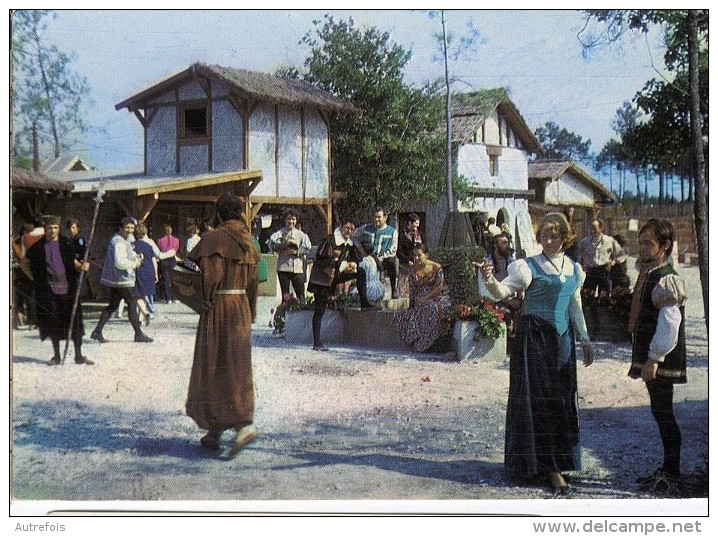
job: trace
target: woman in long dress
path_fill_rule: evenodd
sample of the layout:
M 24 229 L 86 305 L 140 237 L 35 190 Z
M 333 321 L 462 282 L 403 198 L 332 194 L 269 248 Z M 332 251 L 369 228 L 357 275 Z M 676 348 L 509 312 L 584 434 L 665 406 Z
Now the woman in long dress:
M 243 218 L 244 202 L 239 196 L 227 192 L 217 200 L 216 208 L 221 221 L 217 228 L 205 235 L 189 256 L 200 268 L 204 308 L 200 315 L 195 344 L 194 357 L 186 405 L 187 414 L 203 429 L 209 431 L 201 440 L 202 446 L 210 450 L 219 450 L 221 434 L 232 427 L 236 433 L 231 445 L 223 455 L 232 456 L 257 436 L 257 432 L 253 424 L 255 400 L 251 356 L 251 325 L 256 313 L 258 253 L 253 243 L 251 233 Z
M 441 265 L 429 259 L 425 243 L 419 243 L 414 247 L 412 270 L 409 275 L 410 295 L 409 309 L 397 311 L 394 316 L 395 324 L 400 333 L 403 340 L 412 345 L 417 352 L 427 351 L 441 336 L 450 334 L 451 324 L 446 320 L 451 308 L 451 302 L 447 287 L 444 284 L 444 274 Z
M 582 310 L 580 292 L 585 275 L 579 264 L 573 261 L 563 252 L 573 239 L 571 228 L 563 213 L 548 213 L 541 221 L 538 237 L 543 249 L 542 254 L 513 262 L 509 267 L 509 275 L 502 281 L 495 280 L 490 263 L 482 264 L 481 271 L 488 290 L 500 300 L 517 291 L 525 290 L 524 313 L 519 323 L 510 364 L 509 396 L 507 405 L 504 466 L 507 477 L 517 480 L 546 478 L 557 493 L 566 494 L 569 488 L 562 472 L 581 470 L 579 431 L 575 337 L 581 341 L 583 348 L 583 364 L 588 367 L 593 361 L 592 349 Z

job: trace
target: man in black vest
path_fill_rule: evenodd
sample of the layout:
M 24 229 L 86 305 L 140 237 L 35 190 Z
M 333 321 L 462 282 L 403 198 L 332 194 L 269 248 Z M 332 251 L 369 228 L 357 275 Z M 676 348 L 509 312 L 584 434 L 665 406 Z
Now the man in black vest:
M 681 433 L 673 412 L 673 385 L 686 383 L 686 361 L 684 304 L 686 297 L 684 281 L 679 278 L 670 261 L 674 238 L 672 223 L 666 220 L 650 219 L 639 232 L 639 275 L 634 289 L 628 327 L 633 336 L 633 354 L 629 377 L 644 380 L 649 394 L 652 414 L 658 425 L 663 447 L 664 455 L 662 466 L 650 476 L 638 480 L 639 488 L 659 494 L 671 494 L 677 491 L 680 484 L 680 465 Z

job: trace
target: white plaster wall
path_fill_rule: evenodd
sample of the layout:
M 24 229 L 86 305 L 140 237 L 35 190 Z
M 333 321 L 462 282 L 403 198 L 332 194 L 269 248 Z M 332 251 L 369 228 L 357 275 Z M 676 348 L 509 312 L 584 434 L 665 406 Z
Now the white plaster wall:
M 301 114 L 300 110 L 284 106 L 279 106 L 279 120 L 278 139 L 279 149 L 278 154 L 279 176 L 279 196 L 302 197 L 302 145 Z
M 484 142 L 489 145 L 500 145 L 498 117 L 495 112 L 485 119 L 484 128 L 485 138 Z
M 308 109 L 305 113 L 305 148 L 306 182 L 305 191 L 307 197 L 327 198 L 329 183 L 329 164 L 328 131 L 326 124 L 317 111 Z
M 248 169 L 262 171 L 263 179 L 254 191 L 253 195 L 263 195 L 274 196 L 278 195 L 276 184 L 275 151 L 275 132 L 274 105 L 267 103 L 260 103 L 249 118 L 249 130 Z
M 457 157 L 457 172 L 460 176 L 464 176 L 470 184 L 483 188 L 510 189 L 519 189 L 524 190 L 528 189 L 528 166 L 526 153 L 519 149 L 502 147 L 502 153 L 499 157 L 499 172 L 497 176 L 490 176 L 489 171 L 489 158 L 486 151 L 486 146 L 482 144 L 467 144 L 459 147 Z
M 220 98 L 229 96 L 230 92 L 227 87 L 223 83 L 213 80 L 211 84 L 211 90 L 213 98 Z
M 180 100 L 187 100 L 206 99 L 207 96 L 202 87 L 196 80 L 193 80 L 179 87 L 179 96 Z
M 208 171 L 208 145 L 202 144 L 204 145 L 189 145 L 180 147 L 180 172 L 183 174 L 191 174 L 204 173 Z
M 243 119 L 235 110 L 229 101 L 214 101 L 212 113 L 212 141 L 213 145 L 212 158 L 212 170 L 217 171 L 231 171 L 243 169 Z
M 174 173 L 176 170 L 176 140 L 177 136 L 176 127 L 176 112 L 174 107 L 160 107 L 155 114 L 146 131 L 147 146 L 146 150 L 147 170 L 148 174 L 158 174 Z
M 546 186 L 545 195 L 545 202 L 548 204 L 561 204 L 592 207 L 594 203 L 594 195 L 592 189 L 587 185 L 568 174 L 564 173 L 558 180 L 553 181 Z

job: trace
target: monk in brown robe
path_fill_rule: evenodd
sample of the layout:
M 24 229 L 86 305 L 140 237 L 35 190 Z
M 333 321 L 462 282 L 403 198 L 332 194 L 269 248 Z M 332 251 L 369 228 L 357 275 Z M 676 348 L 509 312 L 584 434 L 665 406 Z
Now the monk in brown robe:
M 252 241 L 251 231 L 244 220 L 244 199 L 232 193 L 225 193 L 216 202 L 216 210 L 221 223 L 213 230 L 207 233 L 188 256 L 200 269 L 204 308 L 200 315 L 196 338 L 193 364 L 186 405 L 187 414 L 202 428 L 209 431 L 201 440 L 202 446 L 210 450 L 219 450 L 221 433 L 231 428 L 236 432 L 234 439 L 221 456 L 228 457 L 236 455 L 240 449 L 256 437 L 257 431 L 253 424 L 254 412 L 254 390 L 251 357 L 251 325 L 256 313 L 258 253 Z

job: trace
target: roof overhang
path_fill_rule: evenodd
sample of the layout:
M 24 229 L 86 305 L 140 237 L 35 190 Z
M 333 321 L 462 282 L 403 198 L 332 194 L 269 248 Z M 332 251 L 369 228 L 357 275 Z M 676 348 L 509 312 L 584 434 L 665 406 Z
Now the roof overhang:
M 159 196 L 163 194 L 196 188 L 236 182 L 243 182 L 242 195 L 250 195 L 262 179 L 262 172 L 257 170 L 244 170 L 239 171 L 185 175 L 174 174 L 163 176 L 146 175 L 140 172 L 107 176 L 96 172 L 69 172 L 61 175 L 62 179 L 74 185 L 73 193 L 91 193 L 95 191 L 101 186 L 107 192 L 126 192 L 135 196 Z

